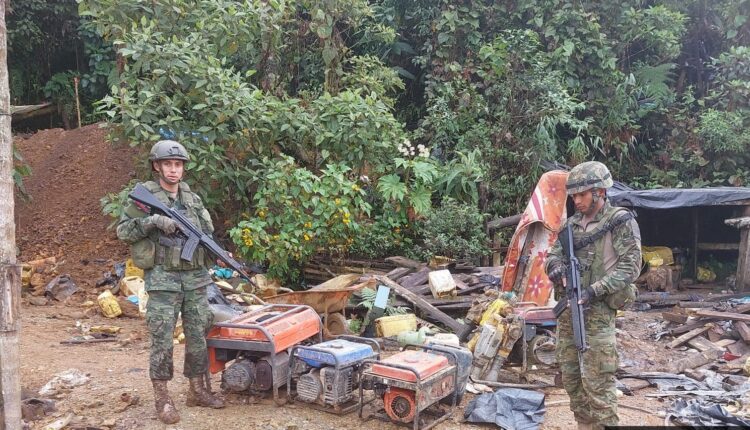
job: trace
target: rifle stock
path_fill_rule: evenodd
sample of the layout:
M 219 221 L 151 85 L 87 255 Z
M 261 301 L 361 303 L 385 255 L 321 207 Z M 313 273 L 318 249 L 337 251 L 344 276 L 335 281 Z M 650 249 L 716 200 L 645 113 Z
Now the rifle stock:
M 579 302 L 581 295 L 579 264 L 574 252 L 572 229 L 568 224 L 558 237 L 562 247 L 563 252 L 568 262 L 565 278 L 565 292 L 567 303 L 571 310 L 571 318 L 573 331 L 574 343 L 579 353 L 579 361 L 581 358 L 580 354 L 588 349 L 586 341 L 586 335 L 584 319 L 584 308 Z
M 208 251 L 235 271 L 243 278 L 257 289 L 257 285 L 251 280 L 250 276 L 245 270 L 242 264 L 230 256 L 229 253 L 213 240 L 210 236 L 205 234 L 180 212 L 169 207 L 154 197 L 152 193 L 141 184 L 137 184 L 129 196 L 133 200 L 149 208 L 151 212 L 156 211 L 174 220 L 182 234 L 187 238 L 181 253 L 180 258 L 185 261 L 191 261 L 194 253 L 198 246 L 202 246 Z

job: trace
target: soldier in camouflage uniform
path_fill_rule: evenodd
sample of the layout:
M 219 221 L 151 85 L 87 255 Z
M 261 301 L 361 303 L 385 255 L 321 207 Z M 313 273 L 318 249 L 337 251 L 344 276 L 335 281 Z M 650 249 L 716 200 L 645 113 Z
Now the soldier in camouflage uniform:
M 588 350 L 582 354 L 582 369 L 579 363 L 578 351 L 574 344 L 570 308 L 565 310 L 558 321 L 556 357 L 561 369 L 563 385 L 570 398 L 570 406 L 580 429 L 597 429 L 618 424 L 615 372 L 618 366 L 615 332 L 615 312 L 634 301 L 636 292 L 633 282 L 639 274 L 641 265 L 640 231 L 632 213 L 624 208 L 613 207 L 607 200 L 606 190 L 614 184 L 611 175 L 605 164 L 597 162 L 585 162 L 572 169 L 567 180 L 566 188 L 576 207 L 576 213 L 566 221 L 572 226 L 575 253 L 580 265 L 582 295 L 579 303 L 585 305 L 584 317 Z M 560 294 L 567 263 L 558 241 L 548 255 L 546 266 L 547 274 Z
M 186 344 L 184 363 L 184 375 L 189 379 L 190 387 L 187 398 L 187 405 L 220 408 L 225 404 L 206 389 L 204 378 L 208 369 L 208 359 L 205 335 L 212 321 L 212 315 L 208 305 L 206 288 L 212 281 L 207 269 L 207 256 L 202 247 L 198 247 L 191 262 L 181 261 L 180 255 L 184 241 L 177 233 L 177 225 L 171 218 L 158 214 L 150 215 L 138 204 L 131 200 L 125 207 L 117 228 L 118 238 L 131 245 L 131 252 L 134 263 L 145 271 L 146 290 L 149 295 L 146 318 L 151 341 L 150 358 L 150 375 L 154 389 L 156 410 L 159 418 L 163 423 L 172 424 L 179 421 L 179 415 L 167 389 L 167 381 L 173 378 L 173 335 L 178 315 L 181 311 Z M 179 142 L 164 140 L 156 143 L 151 150 L 149 160 L 158 177 L 158 181 L 148 181 L 143 184 L 156 198 L 165 204 L 182 212 L 207 235 L 213 232 L 212 221 L 199 196 L 191 192 L 187 184 L 181 182 L 185 164 L 190 159 L 185 149 Z

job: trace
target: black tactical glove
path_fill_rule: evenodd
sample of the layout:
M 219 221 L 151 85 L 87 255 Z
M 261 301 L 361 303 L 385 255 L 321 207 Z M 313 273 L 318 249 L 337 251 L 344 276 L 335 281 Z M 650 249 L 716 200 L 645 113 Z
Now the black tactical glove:
M 561 286 L 563 278 L 566 272 L 566 267 L 563 263 L 558 261 L 548 267 L 547 275 L 551 282 L 556 285 Z
M 172 234 L 177 230 L 177 226 L 176 222 L 172 219 L 166 216 L 158 214 L 147 216 L 144 222 L 144 226 L 149 229 L 155 227 L 159 229 L 163 232 L 167 234 Z
M 579 299 L 579 304 L 584 305 L 585 305 L 589 304 L 594 297 L 596 297 L 596 293 L 594 289 L 590 286 L 587 287 L 587 288 L 583 290 L 580 298 Z

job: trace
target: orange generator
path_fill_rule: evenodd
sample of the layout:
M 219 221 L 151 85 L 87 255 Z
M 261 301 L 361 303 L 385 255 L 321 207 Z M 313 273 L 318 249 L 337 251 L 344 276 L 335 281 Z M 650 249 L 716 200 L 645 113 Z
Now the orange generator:
M 364 398 L 361 393 L 363 389 L 373 390 L 384 402 L 379 411 L 375 411 L 371 414 L 379 418 L 403 424 L 413 423 L 413 429 L 428 429 L 449 418 L 462 398 L 468 378 L 471 365 L 472 355 L 466 348 L 445 345 L 420 346 L 418 350 L 405 350 L 382 360 L 369 360 L 365 362 L 365 370 L 362 374 L 362 381 L 360 385 L 360 395 L 359 416 L 363 419 Z M 450 406 L 445 412 L 436 407 L 432 412 L 427 410 L 436 403 L 442 403 Z M 429 422 L 419 419 L 424 417 L 423 413 L 433 415 Z
M 222 389 L 236 393 L 273 390 L 274 401 L 281 403 L 277 390 L 286 383 L 288 375 L 289 349 L 313 337 L 316 343 L 322 342 L 322 322 L 317 312 L 309 306 L 276 304 L 263 306 L 259 309 L 240 315 L 228 321 L 215 324 L 210 330 L 207 336 L 210 373 L 222 372 Z

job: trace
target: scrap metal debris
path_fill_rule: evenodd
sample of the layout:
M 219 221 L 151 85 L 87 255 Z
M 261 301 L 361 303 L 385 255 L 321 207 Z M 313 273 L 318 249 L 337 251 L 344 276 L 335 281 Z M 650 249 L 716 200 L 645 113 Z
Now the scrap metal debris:
M 677 399 L 672 404 L 667 419 L 672 420 L 681 425 L 700 426 L 732 425 L 750 427 L 750 421 L 735 416 L 731 414 L 722 406 L 716 403 L 704 400 L 695 400 Z

